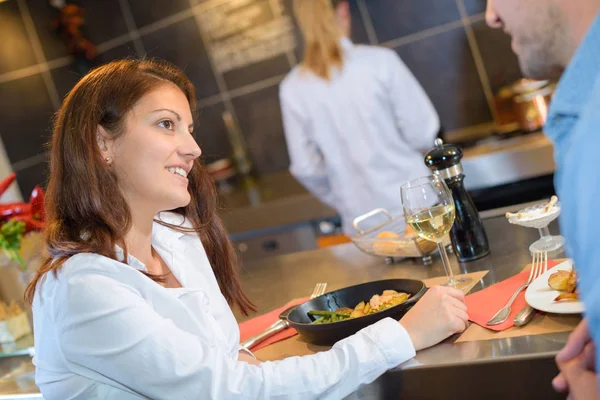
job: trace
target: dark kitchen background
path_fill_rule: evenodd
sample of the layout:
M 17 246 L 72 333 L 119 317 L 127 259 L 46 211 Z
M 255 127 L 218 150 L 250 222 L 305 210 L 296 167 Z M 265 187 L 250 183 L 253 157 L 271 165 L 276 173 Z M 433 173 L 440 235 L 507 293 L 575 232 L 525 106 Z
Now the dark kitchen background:
M 288 0 L 249 0 L 237 3 L 218 0 L 179 0 L 159 1 L 137 0 L 83 0 L 78 3 L 84 8 L 86 35 L 98 50 L 97 64 L 128 56 L 164 58 L 183 68 L 196 86 L 200 116 L 197 135 L 207 161 L 230 157 L 231 149 L 221 113 L 229 111 L 239 125 L 247 143 L 250 157 L 259 176 L 286 170 L 289 164 L 279 108 L 278 85 L 288 71 L 298 62 L 300 38 L 291 21 Z M 353 40 L 358 43 L 376 44 L 394 49 L 417 77 L 435 104 L 447 135 L 471 127 L 490 125 L 493 119 L 492 95 L 502 86 L 520 78 L 518 63 L 510 48 L 509 38 L 500 31 L 490 30 L 484 22 L 485 0 L 350 0 L 353 17 Z M 21 191 L 26 198 L 34 186 L 46 181 L 47 143 L 52 116 L 63 98 L 80 77 L 67 48 L 51 24 L 58 11 L 46 0 L 6 0 L 0 4 L 0 134 L 12 169 L 17 172 Z M 264 41 L 243 42 L 253 34 L 229 37 L 227 18 L 247 21 L 248 30 L 262 31 Z

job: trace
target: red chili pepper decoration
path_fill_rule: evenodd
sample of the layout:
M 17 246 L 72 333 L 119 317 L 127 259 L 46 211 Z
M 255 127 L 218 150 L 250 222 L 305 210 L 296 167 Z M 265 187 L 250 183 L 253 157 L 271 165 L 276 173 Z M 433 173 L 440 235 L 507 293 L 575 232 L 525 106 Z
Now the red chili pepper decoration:
M 44 206 L 45 200 L 45 196 L 44 192 L 42 188 L 36 185 L 33 190 L 30 199 L 29 203 L 31 206 L 31 212 L 34 218 L 40 220 L 45 221 L 45 210 Z
M 36 186 L 33 190 L 28 203 L 22 202 L 17 202 L 0 204 L 0 220 L 2 223 L 10 220 L 23 221 L 26 225 L 26 233 L 33 231 L 40 231 L 44 229 L 45 225 L 45 211 L 44 207 L 45 195 L 42 187 Z M 0 182 L 0 195 L 5 192 L 8 188 L 15 180 L 17 174 L 13 173 Z
M 6 178 L 0 182 L 0 197 L 6 191 L 11 184 L 15 181 L 16 177 L 16 173 L 13 172 Z

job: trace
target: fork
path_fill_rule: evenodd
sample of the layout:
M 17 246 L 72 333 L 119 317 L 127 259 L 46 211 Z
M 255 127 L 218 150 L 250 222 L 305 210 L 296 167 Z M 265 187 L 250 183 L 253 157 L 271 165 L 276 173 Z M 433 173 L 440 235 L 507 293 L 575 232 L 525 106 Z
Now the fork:
M 527 282 L 517 289 L 506 305 L 495 314 L 487 323 L 488 326 L 498 325 L 506 321 L 510 315 L 511 311 L 511 306 L 521 291 L 528 287 L 531 282 L 543 274 L 547 268 L 547 252 L 534 252 L 532 264 Z
M 526 305 L 522 310 L 518 312 L 513 321 L 516 326 L 523 326 L 529 322 L 533 317 L 535 313 L 535 309 L 528 305 Z M 544 263 L 543 270 L 542 274 L 546 272 L 548 267 L 548 261 L 546 252 L 544 252 Z
M 241 345 L 244 348 L 250 350 L 268 338 L 285 329 L 290 326 L 287 320 L 280 319 L 274 323 L 262 332 L 242 342 Z M 310 297 L 312 299 L 313 299 L 324 294 L 327 287 L 327 283 L 320 282 L 316 284 Z M 282 314 L 287 314 L 292 309 L 297 306 L 292 306 L 283 312 Z

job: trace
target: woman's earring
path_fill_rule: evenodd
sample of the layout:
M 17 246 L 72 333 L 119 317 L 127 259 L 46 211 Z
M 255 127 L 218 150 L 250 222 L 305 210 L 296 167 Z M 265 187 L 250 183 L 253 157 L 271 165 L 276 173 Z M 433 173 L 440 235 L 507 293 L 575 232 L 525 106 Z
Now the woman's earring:
M 106 157 L 105 160 L 108 165 L 112 164 L 111 163 L 111 159 L 110 157 Z

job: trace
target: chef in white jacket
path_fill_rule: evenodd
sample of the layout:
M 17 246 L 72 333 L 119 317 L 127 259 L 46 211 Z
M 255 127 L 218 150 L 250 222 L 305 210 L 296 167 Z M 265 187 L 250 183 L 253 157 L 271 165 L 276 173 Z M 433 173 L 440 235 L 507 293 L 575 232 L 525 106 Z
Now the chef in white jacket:
M 463 293 L 453 288 L 432 287 L 400 321 L 386 318 L 341 341 L 330 350 L 313 355 L 262 363 L 240 346 L 239 328 L 231 308 L 236 307 L 247 313 L 254 308 L 240 286 L 239 267 L 231 242 L 217 214 L 217 199 L 213 183 L 198 159 L 201 152 L 193 137 L 194 87 L 181 71 L 171 65 L 153 60 L 120 60 L 105 65 L 85 76 L 67 97 L 57 115 L 52 139 L 50 177 L 47 194 L 46 260 L 28 288 L 26 297 L 33 302 L 36 382 L 46 400 L 145 399 L 339 399 L 414 356 L 416 352 L 465 329 L 467 317 Z
M 322 201 L 336 209 L 341 216 L 344 231 L 348 236 L 355 233 L 352 223 L 354 218 L 376 208 L 386 208 L 396 214 L 401 213 L 400 187 L 405 181 L 431 174 L 422 161 L 424 152 L 432 147 L 440 128 L 439 117 L 423 89 L 396 53 L 386 48 L 353 44 L 348 37 L 350 30 L 350 15 L 347 0 L 295 0 L 294 5 L 295 14 L 304 37 L 304 56 L 302 62 L 292 70 L 280 85 L 280 98 L 285 134 L 291 163 L 290 170 L 293 176 Z

